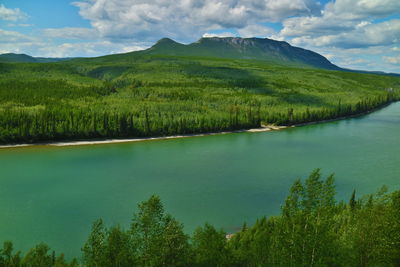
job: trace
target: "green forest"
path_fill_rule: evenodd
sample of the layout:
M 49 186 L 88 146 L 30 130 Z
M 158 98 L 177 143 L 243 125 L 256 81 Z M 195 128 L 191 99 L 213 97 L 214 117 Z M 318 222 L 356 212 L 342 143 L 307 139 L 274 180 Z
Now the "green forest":
M 185 233 L 183 225 L 166 212 L 159 197 L 153 196 L 139 204 L 127 230 L 118 225 L 107 227 L 101 219 L 95 221 L 86 242 L 82 246 L 82 255 L 80 259 L 66 260 L 63 254 L 57 254 L 45 244 L 39 244 L 25 253 L 15 252 L 10 241 L 5 242 L 0 252 L 0 267 L 47 267 L 86 266 L 90 267 L 161 266 L 400 266 L 400 191 L 388 192 L 387 188 L 383 187 L 375 193 L 359 198 L 354 191 L 347 201 L 335 201 L 335 193 L 334 176 L 322 177 L 319 169 L 315 169 L 305 180 L 296 180 L 293 184 L 278 216 L 259 218 L 251 227 L 244 224 L 241 230 L 229 235 L 221 229 L 217 229 L 209 224 L 198 227 L 191 236 Z
M 264 125 L 291 125 L 359 114 L 380 107 L 400 98 L 400 78 L 395 76 L 359 73 L 318 69 L 309 67 L 257 60 L 213 58 L 208 57 L 155 55 L 141 52 L 83 59 L 75 59 L 52 63 L 0 63 L 0 144 L 41 142 L 63 140 L 164 136 L 178 134 L 202 133 L 254 128 Z

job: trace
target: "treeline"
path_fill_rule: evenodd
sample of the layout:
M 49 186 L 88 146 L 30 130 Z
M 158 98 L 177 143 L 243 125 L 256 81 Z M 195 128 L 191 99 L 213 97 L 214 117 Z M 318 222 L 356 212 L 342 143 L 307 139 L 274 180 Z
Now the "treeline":
M 51 251 L 47 244 L 42 243 L 29 250 L 24 256 L 20 251 L 14 252 L 13 243 L 7 240 L 3 245 L 3 247 L 0 251 L 0 267 L 77 267 L 82 265 L 75 259 L 68 261 L 64 258 L 64 254 L 56 255 L 54 251 Z
M 0 144 L 99 138 L 129 138 L 226 131 L 259 127 L 266 124 L 289 125 L 324 120 L 358 114 L 383 106 L 400 98 L 399 78 L 394 77 L 312 69 L 298 69 L 257 61 L 162 57 L 149 57 L 127 58 L 123 56 L 117 60 L 110 58 L 99 58 L 91 60 L 75 60 L 70 62 L 17 64 L 0 64 Z
M 19 253 L 13 253 L 11 242 L 6 242 L 0 254 L 0 266 L 14 267 L 80 266 L 96 267 L 103 266 L 117 267 L 132 266 L 400 266 L 400 190 L 389 194 L 385 188 L 374 194 L 357 199 L 354 191 L 348 202 L 336 202 L 333 174 L 322 180 L 320 170 L 316 170 L 303 182 L 295 181 L 278 217 L 260 218 L 251 228 L 244 225 L 240 231 L 231 235 L 208 224 L 196 229 L 191 236 L 184 233 L 182 224 L 165 212 L 160 200 L 156 195 L 139 205 L 128 230 L 118 226 L 106 227 L 101 219 L 94 223 L 90 234 L 82 249 L 83 254 L 81 264 L 74 260 L 67 262 L 62 254 L 57 256 L 45 245 L 41 244 L 32 249 L 24 256 Z
M 390 92 L 373 97 L 365 98 L 353 104 L 341 104 L 340 99 L 335 105 L 321 108 L 305 107 L 299 107 L 275 108 L 256 99 L 232 103 L 222 98 L 210 103 L 204 103 L 204 99 L 191 100 L 190 96 L 185 96 L 186 100 L 177 101 L 174 96 L 174 102 L 166 104 L 155 101 L 140 100 L 132 103 L 132 107 L 121 102 L 121 108 L 108 107 L 106 103 L 102 103 L 101 97 L 115 93 L 117 89 L 110 85 L 103 87 L 80 87 L 73 90 L 66 89 L 66 84 L 58 81 L 54 86 L 59 86 L 57 90 L 38 90 L 42 94 L 31 95 L 25 92 L 37 87 L 30 88 L 31 83 L 23 84 L 22 94 L 18 97 L 20 104 L 11 103 L 7 108 L 0 109 L 0 143 L 11 143 L 100 138 L 115 138 L 165 136 L 171 135 L 225 131 L 260 127 L 265 124 L 290 125 L 323 120 L 358 114 L 383 106 L 399 98 Z M 75 106 L 72 101 L 84 101 L 81 106 Z M 9 93 L 3 93 L 5 99 L 12 99 Z M 45 83 L 41 85 L 46 87 L 50 86 Z

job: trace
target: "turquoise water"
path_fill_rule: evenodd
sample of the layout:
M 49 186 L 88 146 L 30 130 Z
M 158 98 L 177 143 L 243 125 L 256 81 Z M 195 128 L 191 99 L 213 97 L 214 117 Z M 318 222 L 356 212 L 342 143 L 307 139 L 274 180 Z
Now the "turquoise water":
M 305 177 L 315 168 L 321 168 L 324 174 L 336 173 L 338 199 L 348 199 L 353 189 L 362 194 L 374 192 L 382 185 L 388 185 L 391 190 L 400 189 L 400 102 L 372 114 L 358 118 L 288 129 L 282 131 L 258 133 L 243 133 L 146 142 L 73 147 L 38 147 L 0 150 L 0 240 L 13 240 L 17 248 L 26 249 L 41 241 L 47 242 L 54 250 L 65 252 L 69 256 L 77 256 L 94 220 L 101 217 L 110 225 L 118 223 L 127 226 L 138 203 L 153 194 L 160 195 L 167 210 L 183 223 L 188 233 L 206 221 L 229 231 L 235 231 L 245 222 L 252 223 L 257 217 L 277 214 L 291 184 L 296 178 Z

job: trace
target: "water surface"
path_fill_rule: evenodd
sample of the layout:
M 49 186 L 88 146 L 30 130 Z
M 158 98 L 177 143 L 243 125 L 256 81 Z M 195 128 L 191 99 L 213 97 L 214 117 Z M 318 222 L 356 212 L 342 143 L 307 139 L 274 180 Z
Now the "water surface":
M 101 217 L 110 225 L 119 223 L 127 227 L 138 203 L 153 194 L 160 195 L 167 210 L 183 223 L 187 232 L 191 232 L 195 227 L 208 222 L 229 231 L 236 231 L 245 222 L 252 223 L 257 217 L 277 214 L 291 184 L 298 177 L 304 178 L 315 168 L 322 168 L 324 175 L 336 173 L 338 199 L 348 199 L 353 189 L 362 194 L 374 192 L 385 183 L 392 190 L 400 188 L 400 102 L 372 114 L 357 118 L 272 132 L 256 133 L 244 133 L 120 144 L 72 147 L 37 147 L 0 150 L 0 240 L 13 240 L 17 248 L 26 249 L 43 240 L 58 252 L 64 251 L 68 256 L 77 256 L 94 220 Z

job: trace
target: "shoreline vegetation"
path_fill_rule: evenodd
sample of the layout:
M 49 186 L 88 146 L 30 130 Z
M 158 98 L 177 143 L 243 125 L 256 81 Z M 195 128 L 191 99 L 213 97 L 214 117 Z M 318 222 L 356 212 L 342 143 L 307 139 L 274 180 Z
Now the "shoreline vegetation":
M 189 235 L 185 233 L 183 224 L 166 212 L 160 198 L 154 195 L 139 204 L 128 228 L 119 225 L 107 226 L 101 218 L 95 221 L 87 238 L 81 249 L 82 253 L 80 257 L 68 260 L 70 257 L 57 253 L 44 243 L 38 244 L 25 253 L 14 251 L 12 241 L 6 241 L 0 252 L 0 266 L 11 267 L 76 267 L 80 266 L 93 267 L 105 266 L 114 267 L 147 266 L 231 266 L 235 267 L 256 266 L 400 266 L 400 191 L 389 192 L 384 186 L 375 193 L 358 198 L 354 190 L 348 201 L 337 201 L 333 174 L 323 178 L 320 171 L 316 169 L 304 180 L 296 179 L 290 189 L 288 195 L 281 208 L 280 214 L 276 216 L 258 218 L 254 224 L 249 226 L 245 222 L 239 231 L 228 236 L 226 232 L 207 223 L 196 228 L 193 234 Z
M 157 138 L 192 136 L 232 132 L 261 128 L 256 131 L 264 131 L 262 125 L 290 126 L 341 118 L 364 113 L 400 99 L 400 78 L 395 76 L 356 73 L 321 69 L 272 61 L 215 58 L 211 57 L 162 55 L 163 50 L 153 50 L 141 53 L 131 53 L 86 59 L 76 59 L 54 63 L 0 63 L 0 145 L 62 143 L 72 140 L 101 143 L 120 142 L 130 139 L 152 140 Z
M 240 133 L 247 132 L 251 133 L 260 132 L 275 131 L 284 129 L 290 127 L 296 127 L 294 126 L 283 126 L 267 125 L 259 128 L 247 129 L 228 131 L 207 133 L 191 134 L 176 135 L 168 136 L 147 137 L 137 138 L 115 139 L 89 140 L 77 140 L 54 142 L 50 142 L 19 144 L 0 145 L 0 149 L 5 148 L 17 148 L 21 147 L 42 146 L 54 146 L 58 147 L 69 146 L 92 145 L 104 144 L 121 143 L 140 142 L 144 141 L 163 140 L 182 138 L 197 137 L 207 136 L 214 135 L 219 135 L 235 133 Z
M 291 125 L 263 125 L 259 128 L 244 129 L 228 131 L 215 132 L 192 134 L 188 134 L 165 136 L 148 137 L 134 138 L 127 138 L 121 139 L 115 138 L 96 140 L 97 139 L 89 140 L 68 140 L 62 141 L 30 143 L 20 144 L 12 144 L 0 145 L 0 149 L 13 148 L 19 148 L 39 146 L 53 146 L 58 147 L 73 146 L 96 145 L 107 144 L 124 143 L 139 142 L 148 141 L 163 140 L 183 138 L 196 137 L 208 136 L 215 135 L 220 135 L 236 133 L 255 133 L 262 132 L 277 131 L 289 128 L 306 126 L 309 125 L 319 124 L 336 121 L 349 119 L 359 117 L 370 114 L 381 109 L 399 101 L 391 101 L 373 109 L 356 114 L 345 116 L 329 119 L 310 122 L 302 123 Z

